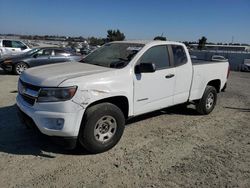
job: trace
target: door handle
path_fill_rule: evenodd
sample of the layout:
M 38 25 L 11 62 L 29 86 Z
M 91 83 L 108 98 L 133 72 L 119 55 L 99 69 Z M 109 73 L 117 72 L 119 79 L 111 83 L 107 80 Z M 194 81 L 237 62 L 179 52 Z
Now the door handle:
M 171 78 L 175 76 L 174 74 L 169 74 L 165 76 L 166 79 Z

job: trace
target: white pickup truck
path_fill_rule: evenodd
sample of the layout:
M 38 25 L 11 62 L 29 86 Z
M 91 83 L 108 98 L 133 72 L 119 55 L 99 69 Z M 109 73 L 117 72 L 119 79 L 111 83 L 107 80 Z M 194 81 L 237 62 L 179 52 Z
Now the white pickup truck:
M 18 40 L 1 39 L 0 40 L 0 57 L 7 55 L 14 55 L 24 53 L 30 50 L 31 50 L 30 47 L 23 42 Z
M 183 103 L 195 103 L 197 110 L 200 114 L 209 114 L 214 108 L 216 103 L 217 95 L 223 88 L 227 81 L 229 66 L 228 61 L 210 62 L 204 62 L 196 60 L 196 62 L 191 62 L 190 56 L 185 45 L 181 43 L 166 41 L 153 41 L 149 42 L 141 41 L 126 41 L 122 42 L 115 42 L 109 43 L 98 49 L 86 57 L 83 62 L 75 63 L 65 63 L 58 65 L 51 65 L 28 69 L 20 76 L 18 87 L 17 105 L 22 119 L 29 125 L 35 125 L 42 133 L 64 141 L 64 143 L 73 148 L 78 142 L 87 149 L 90 153 L 97 153 L 105 151 L 113 147 L 120 139 L 123 133 L 126 120 L 129 118 L 160 109 Z

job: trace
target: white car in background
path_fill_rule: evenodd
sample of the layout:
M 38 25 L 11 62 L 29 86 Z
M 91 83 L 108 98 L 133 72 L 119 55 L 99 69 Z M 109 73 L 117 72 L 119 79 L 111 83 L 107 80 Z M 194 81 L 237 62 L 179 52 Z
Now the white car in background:
M 30 47 L 28 45 L 21 41 L 17 40 L 1 39 L 0 40 L 0 57 L 7 55 L 13 55 L 22 53 L 26 52 L 30 50 Z
M 241 71 L 246 72 L 250 72 L 250 59 L 244 59 L 244 62 L 241 66 Z
M 224 57 L 225 56 L 217 55 L 213 55 L 211 60 L 214 61 L 227 61 L 229 60 Z

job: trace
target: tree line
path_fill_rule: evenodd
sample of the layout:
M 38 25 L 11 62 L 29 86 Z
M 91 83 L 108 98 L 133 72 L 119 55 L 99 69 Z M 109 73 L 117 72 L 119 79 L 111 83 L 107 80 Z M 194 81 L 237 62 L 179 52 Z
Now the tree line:
M 32 40 L 51 40 L 58 41 L 67 42 L 74 47 L 74 43 L 79 42 L 83 42 L 87 41 L 89 44 L 93 46 L 102 45 L 108 42 L 117 41 L 122 41 L 126 39 L 126 38 L 125 34 L 118 29 L 112 30 L 114 29 L 109 29 L 105 38 L 101 38 L 93 37 L 85 38 L 81 36 L 77 37 L 70 37 L 54 35 L 41 35 L 43 36 L 37 35 L 19 35 L 9 34 L 5 34 L 5 36 L 20 36 L 21 39 Z M 207 42 L 207 37 L 203 36 L 197 41 L 199 42 L 184 42 L 185 45 L 188 46 L 191 44 L 198 44 L 198 49 L 201 50 L 205 49 L 206 44 L 215 44 L 215 43 Z M 167 39 L 163 34 L 161 35 L 155 36 L 153 40 L 157 40 L 166 41 Z M 247 45 L 249 44 L 229 43 L 216 43 L 218 45 L 237 45 L 235 46 L 242 45 Z

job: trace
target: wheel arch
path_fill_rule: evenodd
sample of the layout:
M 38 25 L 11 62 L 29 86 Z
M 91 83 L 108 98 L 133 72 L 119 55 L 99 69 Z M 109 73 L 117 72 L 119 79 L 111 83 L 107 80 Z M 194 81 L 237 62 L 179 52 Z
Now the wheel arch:
M 27 62 L 23 61 L 16 61 L 16 62 L 12 64 L 12 72 L 15 74 L 19 75 L 19 73 L 17 73 L 16 68 L 16 67 L 19 63 L 23 63 L 23 64 L 27 65 L 27 68 L 30 68 L 30 66 Z
M 84 113 L 78 134 L 78 140 L 81 145 L 88 151 L 92 153 L 100 153 L 108 150 L 115 146 L 119 141 L 123 133 L 125 126 L 125 118 L 124 118 L 126 111 L 125 112 L 126 108 L 126 103 L 128 104 L 127 98 L 124 96 L 118 96 L 114 97 L 110 97 L 95 101 L 95 102 L 89 104 L 86 109 Z M 100 138 L 100 134 L 104 134 L 106 133 L 95 132 L 95 130 L 99 129 L 96 125 L 98 118 L 102 118 L 106 114 L 103 110 L 107 104 L 108 109 L 112 111 L 108 112 L 116 116 L 117 116 L 116 122 L 118 122 L 116 125 L 116 130 L 113 134 L 112 138 L 109 138 L 113 140 L 111 140 L 106 143 L 101 143 L 96 141 L 96 133 Z M 118 110 L 118 107 L 122 111 Z
M 17 61 L 13 63 L 14 66 L 19 63 L 23 63 L 26 64 L 30 69 L 30 66 L 28 62 L 21 60 L 22 61 Z
M 115 105 L 120 108 L 124 115 L 125 119 L 129 118 L 128 117 L 129 111 L 129 102 L 127 97 L 120 95 L 122 96 L 118 96 L 110 97 L 98 100 L 91 103 L 87 106 L 84 115 L 86 112 L 86 111 L 88 108 L 97 104 L 103 103 L 107 102 Z
M 221 80 L 219 79 L 214 79 L 216 80 L 212 80 L 207 83 L 207 86 L 213 86 L 216 90 L 218 94 L 220 92 L 221 84 Z

